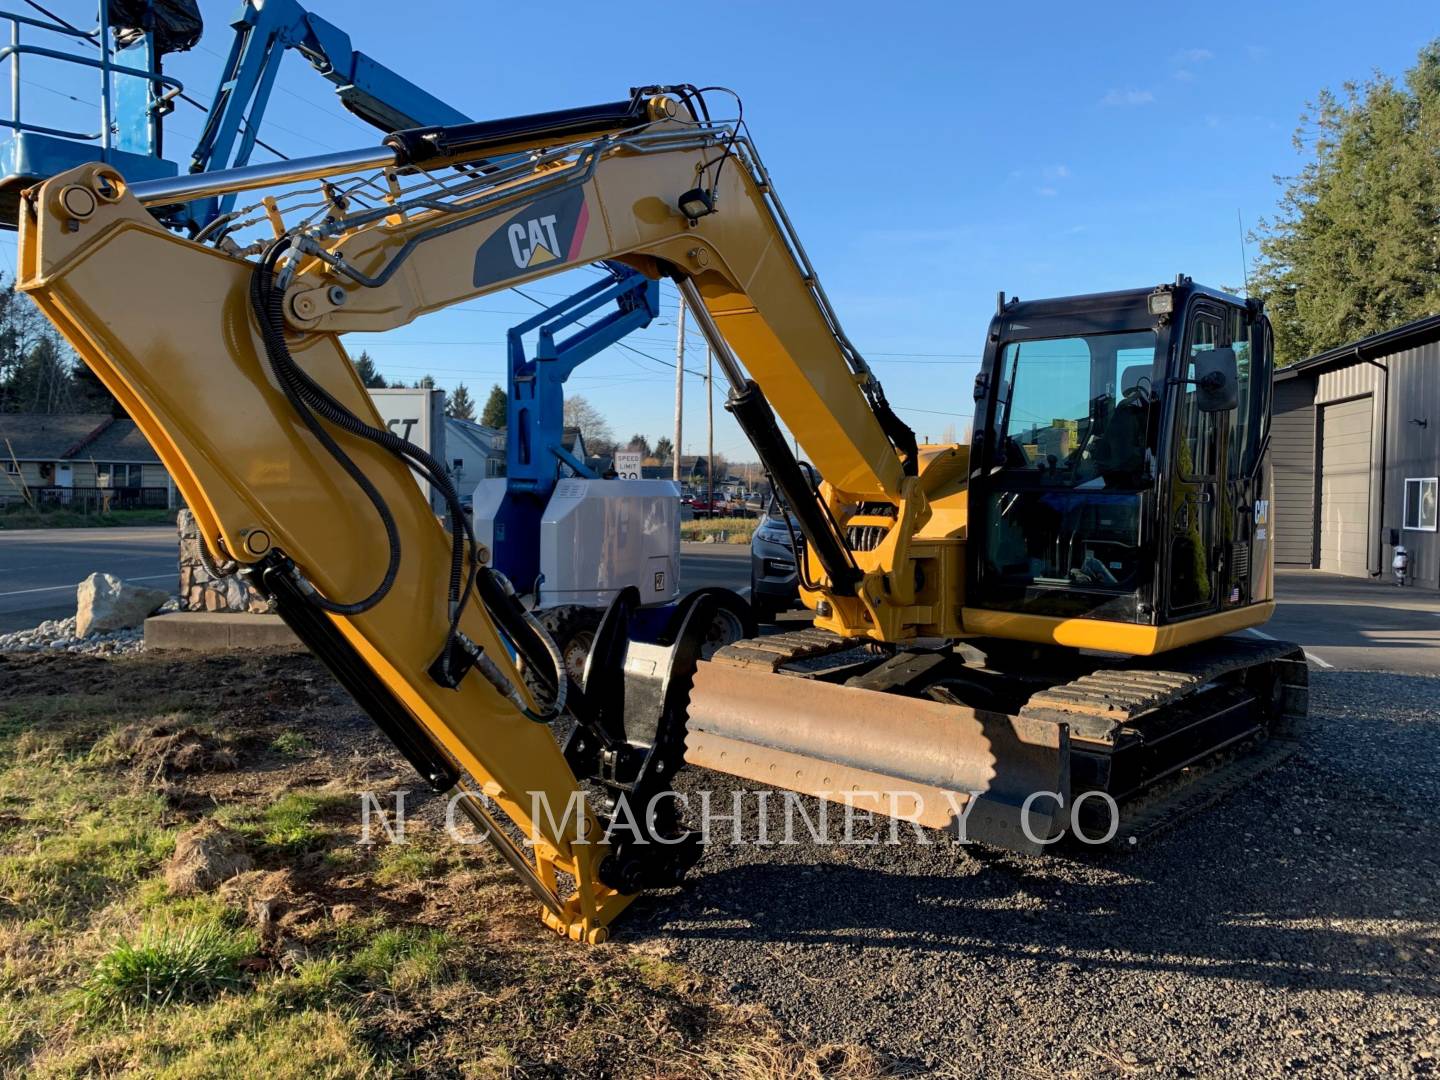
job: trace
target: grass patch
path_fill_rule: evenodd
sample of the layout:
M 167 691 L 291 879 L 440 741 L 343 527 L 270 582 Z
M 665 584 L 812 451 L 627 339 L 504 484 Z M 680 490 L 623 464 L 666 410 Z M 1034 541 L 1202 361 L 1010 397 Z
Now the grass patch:
M 433 878 L 440 878 L 464 865 L 463 860 L 443 840 L 433 846 L 425 840 L 408 835 L 405 843 L 387 844 L 378 848 L 377 867 L 374 873 L 375 880 L 381 884 L 414 883 Z
M 86 1010 L 93 1013 L 123 1013 L 135 1007 L 155 1007 L 178 1001 L 208 1000 L 222 990 L 238 986 L 241 981 L 240 962 L 256 951 L 257 941 L 253 934 L 237 932 L 213 920 L 178 928 L 147 928 L 133 938 L 121 940 L 100 958 L 82 993 Z
M 455 943 L 443 931 L 408 928 L 391 928 L 382 930 L 369 939 L 344 966 L 345 971 L 352 972 L 370 982 L 399 992 L 412 991 L 423 986 L 433 986 L 443 980 L 451 971 L 446 957 L 455 951 Z
M 84 513 L 65 508 L 37 509 L 24 507 L 0 512 L 0 530 L 115 527 L 174 524 L 177 512 L 169 510 L 117 510 L 108 514 Z
M 300 753 L 353 720 L 353 706 L 318 695 L 277 726 L 253 702 L 275 686 L 277 659 L 241 657 L 179 663 L 141 656 L 99 663 L 80 658 L 22 658 L 6 664 L 7 697 L 0 701 L 0 1077 L 142 1076 L 168 1078 L 262 1076 L 284 1078 L 455 1076 L 624 1076 L 869 1078 L 856 1059 L 797 1049 L 752 1011 L 718 1004 L 703 979 L 663 957 L 623 942 L 587 949 L 559 939 L 538 924 L 535 901 L 488 848 L 452 845 L 436 823 L 441 803 L 417 804 L 405 844 L 357 845 L 354 795 L 292 786 L 326 784 L 332 755 L 311 755 L 297 765 L 267 753 L 242 758 L 225 774 L 158 768 L 142 744 L 163 730 L 222 731 L 233 744 Z M 242 834 L 259 865 L 207 891 L 177 898 L 166 885 L 165 865 L 178 835 L 203 815 Z M 286 658 L 287 672 L 323 679 L 321 668 Z M 373 756 L 376 742 L 356 740 L 356 752 Z
M 274 739 L 271 744 L 271 749 L 284 755 L 294 757 L 303 755 L 315 749 L 317 744 L 307 736 L 299 732 L 287 731 Z
M 217 822 L 240 833 L 253 843 L 281 856 L 294 856 L 323 847 L 334 831 L 323 823 L 323 817 L 351 804 L 347 796 L 304 792 L 289 792 L 263 808 L 240 804 L 232 804 L 221 807 L 214 816 Z
M 76 694 L 74 715 L 64 715 L 62 698 L 22 698 L 0 707 L 0 800 L 12 822 L 0 844 L 0 918 L 47 919 L 62 927 L 81 922 L 157 869 L 173 848 L 174 838 L 164 799 L 152 789 L 137 789 L 125 774 L 109 767 L 110 754 L 99 747 L 105 740 L 100 699 Z
M 758 527 L 759 518 L 751 518 L 726 517 L 726 518 L 701 518 L 681 522 L 681 540 L 686 541 L 698 541 L 705 540 L 736 544 L 749 544 L 754 530 Z
M 349 801 L 341 797 L 302 793 L 289 793 L 265 809 L 260 820 L 262 830 L 260 839 L 268 846 L 284 852 L 302 852 L 317 847 L 328 831 L 317 822 L 318 817 Z

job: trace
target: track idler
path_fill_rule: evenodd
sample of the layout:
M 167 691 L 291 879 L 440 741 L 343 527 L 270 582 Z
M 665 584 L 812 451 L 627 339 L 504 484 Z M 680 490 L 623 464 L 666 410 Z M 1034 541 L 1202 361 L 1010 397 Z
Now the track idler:
M 1070 823 L 1069 728 L 1063 723 L 1026 718 L 716 662 L 700 663 L 690 692 L 685 761 L 769 787 L 782 788 L 955 833 L 967 839 L 1021 852 L 1038 853 Z

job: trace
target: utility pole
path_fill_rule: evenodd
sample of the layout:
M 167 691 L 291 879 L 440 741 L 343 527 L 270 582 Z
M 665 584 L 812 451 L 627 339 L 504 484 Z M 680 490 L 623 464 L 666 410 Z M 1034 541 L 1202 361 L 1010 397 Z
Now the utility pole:
M 712 516 L 714 516 L 714 490 L 713 409 L 713 352 L 707 341 L 706 379 L 707 421 L 708 432 L 707 437 L 707 476 L 708 492 L 707 496 Z
M 685 333 L 686 309 L 683 297 L 677 294 L 679 309 L 677 323 L 675 400 L 673 466 L 672 477 L 675 482 L 681 482 L 681 466 L 683 426 L 683 385 L 685 362 Z

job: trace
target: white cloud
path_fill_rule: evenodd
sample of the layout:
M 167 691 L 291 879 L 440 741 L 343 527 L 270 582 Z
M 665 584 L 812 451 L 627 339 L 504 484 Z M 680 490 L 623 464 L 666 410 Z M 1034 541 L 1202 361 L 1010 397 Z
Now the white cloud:
M 1106 94 L 1101 103 L 1106 106 L 1139 106 L 1153 103 L 1155 99 L 1153 92 L 1147 89 L 1128 89 L 1124 90 L 1112 89 Z
M 1036 194 L 1047 198 L 1051 198 L 1058 195 L 1058 191 L 1055 187 L 1049 186 L 1042 186 L 1035 189 Z
M 1214 59 L 1214 54 L 1210 50 L 1202 48 L 1193 48 L 1191 49 L 1183 50 L 1175 54 L 1172 59 L 1174 63 L 1193 65 L 1203 63 Z
M 1187 69 L 1178 69 L 1172 73 L 1172 77 L 1177 81 L 1184 82 L 1193 82 L 1196 77 L 1194 73 Z
M 1044 178 L 1048 180 L 1056 180 L 1069 178 L 1071 174 L 1067 165 L 1063 164 L 1056 164 L 1058 165 L 1048 166 L 1043 171 Z

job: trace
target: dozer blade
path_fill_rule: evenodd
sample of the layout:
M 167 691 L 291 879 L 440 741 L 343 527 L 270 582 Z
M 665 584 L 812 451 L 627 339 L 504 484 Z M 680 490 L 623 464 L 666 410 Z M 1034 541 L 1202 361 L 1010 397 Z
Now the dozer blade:
M 767 672 L 761 669 L 709 662 L 700 664 L 691 690 L 685 761 L 771 787 L 783 788 L 962 835 L 966 839 L 1027 853 L 1037 853 L 1066 827 L 1070 793 L 1068 725 Z M 1034 793 L 1054 793 L 1029 800 Z

